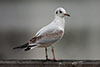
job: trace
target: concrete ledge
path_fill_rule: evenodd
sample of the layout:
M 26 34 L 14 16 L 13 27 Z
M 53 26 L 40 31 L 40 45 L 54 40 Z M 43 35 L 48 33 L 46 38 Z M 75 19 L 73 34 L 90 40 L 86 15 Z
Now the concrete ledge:
M 100 67 L 100 60 L 65 60 L 53 61 L 39 60 L 0 60 L 0 67 Z

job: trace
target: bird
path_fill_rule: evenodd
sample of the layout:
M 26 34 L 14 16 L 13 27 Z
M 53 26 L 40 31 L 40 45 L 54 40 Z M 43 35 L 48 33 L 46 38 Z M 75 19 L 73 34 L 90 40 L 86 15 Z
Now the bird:
M 46 60 L 49 60 L 48 55 L 48 47 L 51 46 L 52 56 L 53 54 L 53 59 L 51 60 L 56 60 L 54 48 L 53 44 L 57 41 L 61 39 L 62 38 L 64 34 L 65 20 L 65 16 L 66 16 L 70 17 L 70 13 L 69 15 L 64 8 L 60 7 L 59 7 L 55 10 L 54 15 L 54 20 L 50 23 L 39 30 L 35 35 L 36 36 L 34 36 L 28 41 L 23 45 L 17 46 L 19 47 L 15 47 L 12 49 L 24 49 L 24 51 L 29 51 L 30 50 L 38 47 L 45 48 L 45 54 Z

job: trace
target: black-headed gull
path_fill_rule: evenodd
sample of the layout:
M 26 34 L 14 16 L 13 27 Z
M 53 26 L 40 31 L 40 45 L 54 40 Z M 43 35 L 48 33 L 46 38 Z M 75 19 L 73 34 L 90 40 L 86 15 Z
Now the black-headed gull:
M 23 50 L 27 51 L 34 48 L 38 47 L 42 47 L 45 48 L 46 58 L 47 61 L 48 59 L 47 48 L 48 46 L 52 46 L 52 48 L 53 60 L 55 60 L 54 48 L 52 44 L 62 38 L 62 37 L 64 33 L 64 29 L 65 21 L 64 17 L 66 16 L 70 16 L 70 15 L 66 13 L 65 9 L 61 7 L 60 7 L 56 9 L 55 12 L 55 17 L 53 21 L 49 24 L 46 26 L 45 26 L 38 31 L 34 37 L 25 44 L 14 48 L 15 49 L 25 49 Z

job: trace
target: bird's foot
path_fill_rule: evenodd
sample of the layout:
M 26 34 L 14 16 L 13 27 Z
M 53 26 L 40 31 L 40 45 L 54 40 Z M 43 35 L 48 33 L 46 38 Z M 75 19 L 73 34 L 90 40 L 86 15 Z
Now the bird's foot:
M 60 60 L 54 58 L 51 60 L 55 61 L 59 61 Z
M 45 60 L 50 61 L 53 59 L 48 59 L 48 58 Z
M 60 61 L 58 60 L 54 58 L 55 59 L 45 59 L 48 61 Z

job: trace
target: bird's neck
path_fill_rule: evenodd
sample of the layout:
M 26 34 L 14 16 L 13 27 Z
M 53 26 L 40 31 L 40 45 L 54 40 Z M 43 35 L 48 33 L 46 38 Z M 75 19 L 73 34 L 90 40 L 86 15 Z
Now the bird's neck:
M 65 25 L 65 21 L 64 17 L 55 16 L 54 22 L 53 23 L 62 27 L 63 29 Z

